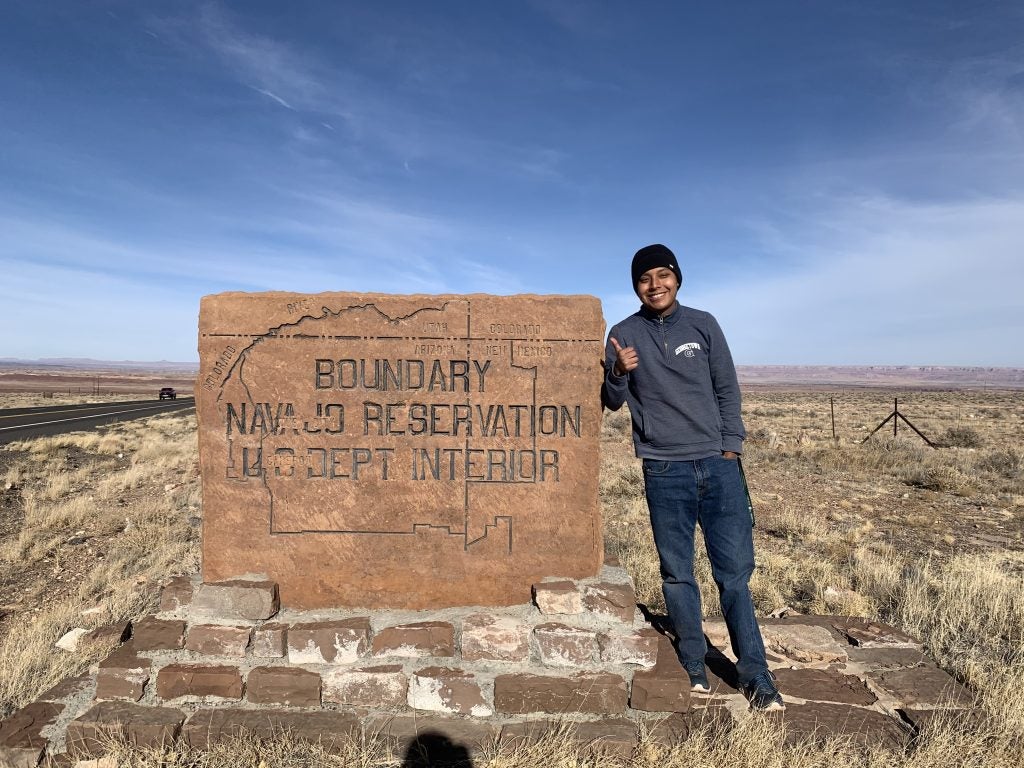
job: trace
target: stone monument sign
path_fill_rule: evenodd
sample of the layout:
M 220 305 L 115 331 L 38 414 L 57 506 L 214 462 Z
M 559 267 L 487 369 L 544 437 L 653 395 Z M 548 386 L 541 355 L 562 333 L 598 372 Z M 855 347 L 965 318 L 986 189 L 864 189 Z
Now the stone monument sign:
M 602 536 L 597 494 L 601 413 L 599 396 L 604 329 L 599 300 L 585 296 L 407 296 L 328 293 L 309 295 L 275 293 L 223 293 L 202 299 L 199 334 L 200 371 L 196 387 L 204 509 L 202 578 L 209 582 L 261 574 L 279 583 L 282 604 L 296 608 L 349 607 L 429 608 L 451 605 L 508 605 L 529 602 L 531 585 L 547 576 L 578 578 L 596 575 L 602 560 Z

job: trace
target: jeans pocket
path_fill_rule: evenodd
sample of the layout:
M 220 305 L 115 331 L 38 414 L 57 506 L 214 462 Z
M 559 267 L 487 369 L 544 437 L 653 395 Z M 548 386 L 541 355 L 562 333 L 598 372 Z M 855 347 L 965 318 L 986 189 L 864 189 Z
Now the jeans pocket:
M 643 471 L 645 475 L 662 475 L 668 473 L 671 468 L 672 463 L 668 461 L 649 459 L 643 459 Z

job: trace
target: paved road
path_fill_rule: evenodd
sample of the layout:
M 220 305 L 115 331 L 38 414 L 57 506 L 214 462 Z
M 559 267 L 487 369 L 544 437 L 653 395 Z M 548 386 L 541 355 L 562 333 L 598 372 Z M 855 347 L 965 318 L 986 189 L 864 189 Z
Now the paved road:
M 170 412 L 190 410 L 194 408 L 194 400 L 190 397 L 180 397 L 174 400 L 145 400 L 95 404 L 48 406 L 30 408 L 0 409 L 0 444 L 22 439 L 53 435 L 74 431 L 89 430 L 97 426 Z

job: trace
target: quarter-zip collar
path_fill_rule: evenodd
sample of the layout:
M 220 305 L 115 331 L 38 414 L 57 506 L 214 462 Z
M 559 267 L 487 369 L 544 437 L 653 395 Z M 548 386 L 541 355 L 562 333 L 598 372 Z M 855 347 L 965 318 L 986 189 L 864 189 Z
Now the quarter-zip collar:
M 644 305 L 641 306 L 639 314 L 646 320 L 659 327 L 669 327 L 675 324 L 679 319 L 681 313 L 679 311 L 680 305 L 677 300 L 671 309 L 664 317 L 654 312 Z

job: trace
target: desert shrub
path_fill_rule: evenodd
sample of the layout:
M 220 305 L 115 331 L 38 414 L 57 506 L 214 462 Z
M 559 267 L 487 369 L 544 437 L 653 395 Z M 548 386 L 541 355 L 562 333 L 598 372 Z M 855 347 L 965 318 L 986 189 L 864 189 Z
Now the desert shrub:
M 768 445 L 771 437 L 771 431 L 764 427 L 760 427 L 749 432 L 746 439 L 746 445 Z
M 975 448 L 982 446 L 983 442 L 982 437 L 978 431 L 972 427 L 962 426 L 953 426 L 946 429 L 940 438 L 940 443 L 946 447 Z
M 789 415 L 792 411 L 782 408 L 771 408 L 758 406 L 754 408 L 750 411 L 750 415 L 753 416 L 769 418 L 775 418 Z
M 974 492 L 975 488 L 972 478 L 966 475 L 956 467 L 940 464 L 929 464 L 911 468 L 903 474 L 902 479 L 904 483 L 910 486 L 940 492 L 948 492 L 963 496 L 969 496 Z
M 1024 454 L 1019 450 L 1012 448 L 1000 448 L 989 451 L 976 460 L 975 465 L 978 470 L 991 472 L 1007 479 L 1013 479 L 1019 476 L 1024 465 Z

